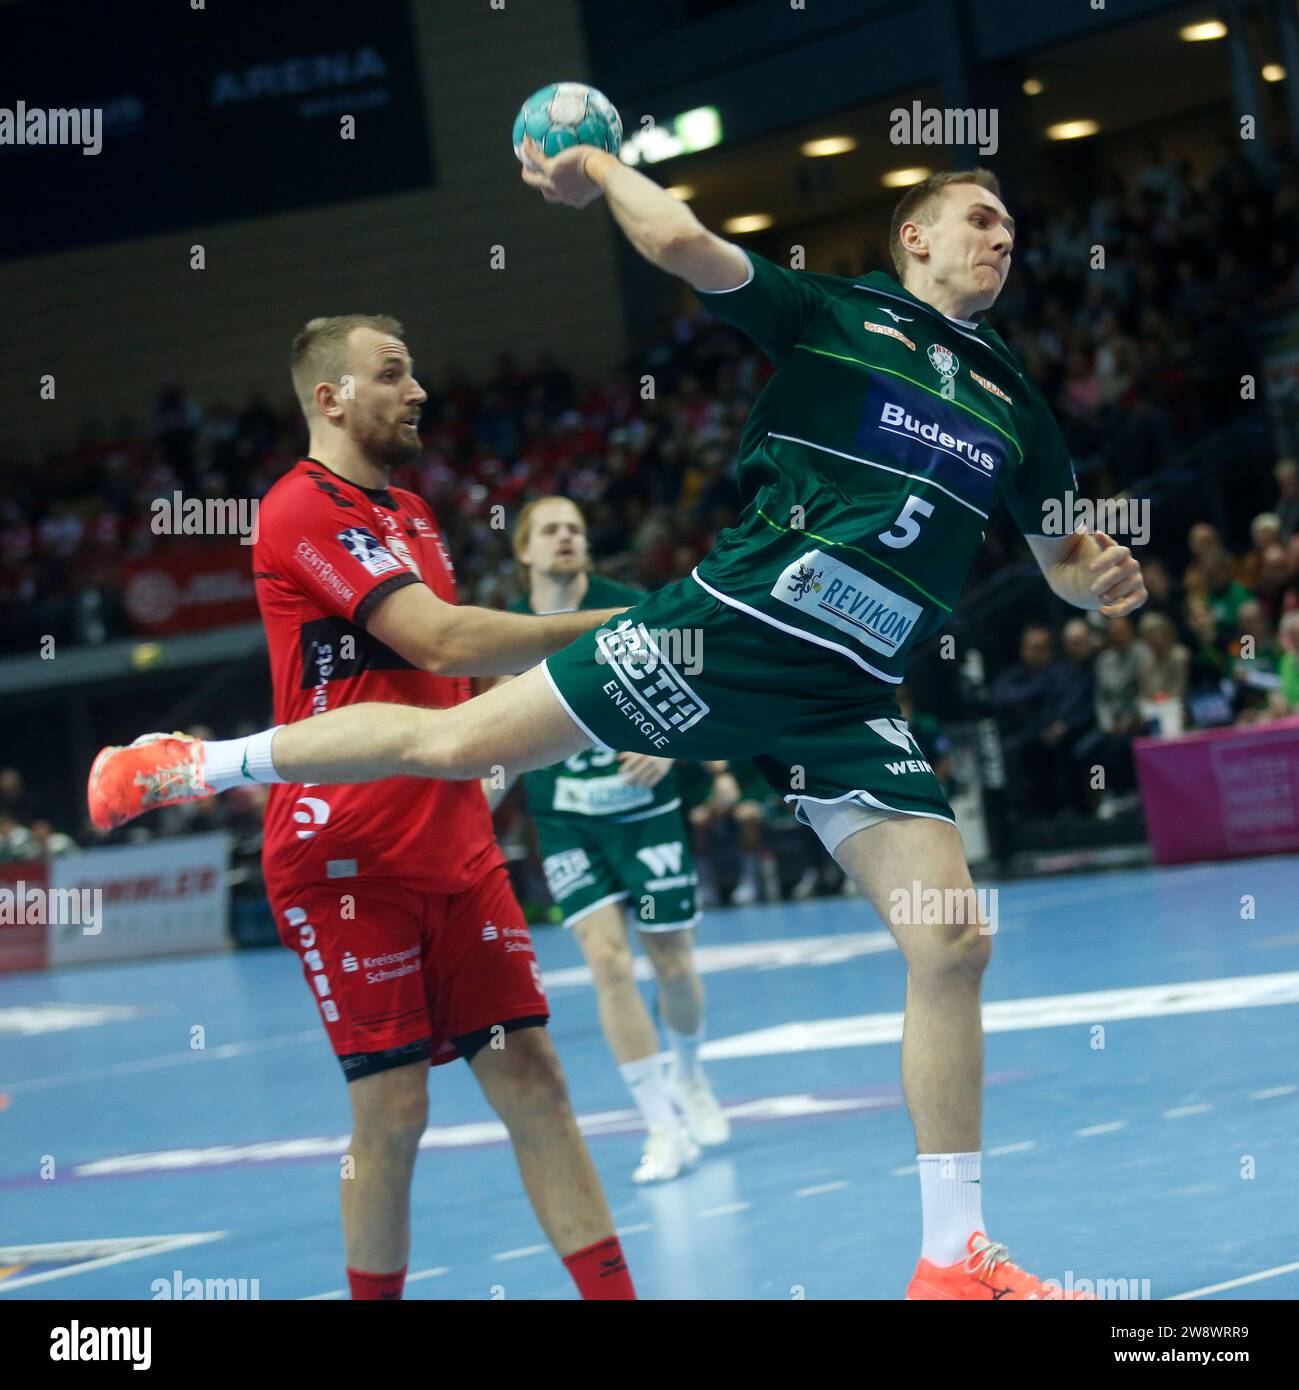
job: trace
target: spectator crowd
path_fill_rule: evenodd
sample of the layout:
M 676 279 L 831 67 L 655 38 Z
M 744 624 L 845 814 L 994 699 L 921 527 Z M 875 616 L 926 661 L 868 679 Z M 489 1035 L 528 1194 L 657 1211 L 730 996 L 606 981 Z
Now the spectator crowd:
M 1234 144 L 1207 178 L 1150 146 L 1145 166 L 1131 181 L 1113 174 L 1089 205 L 1067 206 L 1026 195 L 1017 205 L 1016 267 L 993 317 L 1044 391 L 1065 431 L 1087 496 L 1117 496 L 1174 465 L 1191 447 L 1265 404 L 1241 398 L 1241 376 L 1260 371 L 1253 329 L 1261 317 L 1295 307 L 1299 236 L 1299 165 L 1281 156 L 1261 175 Z M 480 381 L 458 371 L 428 382 L 421 455 L 392 478 L 428 498 L 441 520 L 465 601 L 500 607 L 519 592 L 507 536 L 511 517 L 528 498 L 559 491 L 584 507 L 597 564 L 609 574 L 652 589 L 687 573 L 741 510 L 733 463 L 748 410 L 772 368 L 751 344 L 689 296 L 665 316 L 647 345 L 597 381 L 580 383 L 551 355 L 527 367 L 506 353 Z M 1017 660 L 999 671 L 994 653 L 987 695 L 1022 771 L 1025 811 L 1111 814 L 1132 800 L 1131 737 L 1142 731 L 1268 719 L 1299 710 L 1299 469 L 1282 455 L 1266 483 L 1252 477 L 1250 534 L 1232 534 L 1227 516 L 1205 515 L 1184 538 L 1154 535 L 1141 554 L 1151 598 L 1135 619 L 1025 626 Z M 242 406 L 198 403 L 179 381 L 162 386 L 146 421 L 88 422 L 76 446 L 38 459 L 2 459 L 8 484 L 0 501 L 0 654 L 30 653 L 45 634 L 67 643 L 98 643 L 131 634 L 122 601 L 123 565 L 163 543 L 149 526 L 155 497 L 261 497 L 298 457 L 306 439 L 296 405 L 253 393 Z M 994 518 L 972 585 L 1021 553 L 1007 517 Z M 53 831 L 0 798 L 0 851 Z M 868 249 L 859 264 L 832 267 L 852 275 L 888 262 Z M 1296 422 L 1283 412 L 1279 438 L 1290 439 Z M 1095 766 L 1106 768 L 1105 787 L 1092 786 Z

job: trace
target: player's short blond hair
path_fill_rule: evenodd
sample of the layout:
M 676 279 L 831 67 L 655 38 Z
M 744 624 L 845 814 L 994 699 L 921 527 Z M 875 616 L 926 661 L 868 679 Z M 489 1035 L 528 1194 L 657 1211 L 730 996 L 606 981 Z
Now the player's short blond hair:
M 338 385 L 347 368 L 347 345 L 350 334 L 357 328 L 370 328 L 385 335 L 404 340 L 404 327 L 395 317 L 384 315 L 349 314 L 329 317 L 318 317 L 308 321 L 292 342 L 290 363 L 294 389 L 304 414 L 310 419 L 314 406 L 313 402 L 315 386 L 324 380 Z
M 890 222 L 889 249 L 899 282 L 904 283 L 910 258 L 900 241 L 900 230 L 903 224 L 910 221 L 931 225 L 938 219 L 942 196 L 947 188 L 954 184 L 974 184 L 1000 197 L 1000 182 L 991 171 L 981 168 L 941 172 L 932 175 L 907 189 L 894 208 Z
M 530 540 L 536 509 L 547 502 L 563 501 L 574 507 L 582 521 L 585 530 L 585 518 L 577 504 L 568 498 L 553 494 L 531 500 L 524 505 L 519 514 L 514 526 L 511 537 L 512 550 L 516 560 L 523 566 L 522 554 Z

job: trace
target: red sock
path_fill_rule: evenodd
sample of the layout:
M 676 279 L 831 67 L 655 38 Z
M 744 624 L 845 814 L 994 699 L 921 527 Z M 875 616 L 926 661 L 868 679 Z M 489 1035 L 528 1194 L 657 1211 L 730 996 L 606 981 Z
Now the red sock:
M 563 1262 L 576 1284 L 583 1300 L 636 1300 L 636 1295 L 618 1238 L 611 1236 L 564 1257 Z
M 401 1300 L 407 1271 L 407 1265 L 394 1272 L 381 1274 L 362 1272 L 347 1267 L 346 1271 L 352 1300 L 371 1300 L 394 1301 Z

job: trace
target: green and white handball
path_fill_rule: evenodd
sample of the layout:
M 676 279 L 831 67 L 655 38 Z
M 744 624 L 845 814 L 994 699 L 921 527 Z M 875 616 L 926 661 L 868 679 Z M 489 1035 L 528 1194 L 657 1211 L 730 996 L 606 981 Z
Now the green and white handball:
M 519 160 L 527 164 L 522 143 L 525 135 L 535 141 L 545 155 L 552 157 L 573 146 L 590 145 L 616 154 L 622 142 L 623 132 L 621 119 L 613 104 L 597 89 L 581 83 L 561 82 L 551 84 L 532 94 L 523 104 L 513 125 L 513 149 Z

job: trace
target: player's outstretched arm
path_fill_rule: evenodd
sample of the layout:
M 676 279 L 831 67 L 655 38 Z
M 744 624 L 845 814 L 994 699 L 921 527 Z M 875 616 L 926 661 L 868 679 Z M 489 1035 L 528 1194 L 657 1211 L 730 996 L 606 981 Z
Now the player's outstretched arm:
M 367 631 L 416 667 L 436 675 L 509 675 L 529 669 L 591 628 L 610 621 L 624 609 L 593 609 L 540 617 L 444 603 L 424 584 L 408 584 L 379 601 L 366 623 Z
M 614 217 L 636 250 L 654 265 L 685 280 L 696 289 L 716 292 L 740 287 L 749 277 L 749 263 L 740 248 L 707 230 L 685 204 L 610 153 L 591 146 L 577 146 L 548 159 L 529 138 L 523 144 L 532 167 L 523 165 L 522 180 L 541 191 L 546 200 L 580 208 L 603 194 Z

